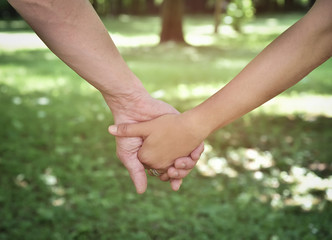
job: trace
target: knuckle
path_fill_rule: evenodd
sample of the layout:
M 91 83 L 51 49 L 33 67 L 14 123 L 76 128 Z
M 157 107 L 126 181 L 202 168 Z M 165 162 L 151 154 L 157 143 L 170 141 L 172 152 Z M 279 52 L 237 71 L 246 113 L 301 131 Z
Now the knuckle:
M 120 124 L 118 127 L 118 133 L 121 134 L 127 134 L 128 130 L 128 125 L 126 124 Z

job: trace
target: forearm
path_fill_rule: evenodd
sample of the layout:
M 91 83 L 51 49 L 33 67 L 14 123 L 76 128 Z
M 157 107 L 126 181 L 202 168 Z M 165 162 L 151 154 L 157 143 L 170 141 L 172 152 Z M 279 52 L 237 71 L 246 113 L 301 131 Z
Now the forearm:
M 9 0 L 9 3 L 16 9 L 51 50 L 70 67 L 91 84 L 101 91 L 106 98 L 129 95 L 140 90 L 145 91 L 141 83 L 130 70 L 120 55 L 103 24 L 88 0 L 77 0 L 73 1 L 61 0 Z
M 332 9 L 330 0 L 320 0 L 312 10 L 302 19 L 274 41 L 243 69 L 231 82 L 218 92 L 200 105 L 184 114 L 195 126 L 199 126 L 204 138 L 218 128 L 222 127 L 262 104 L 293 85 L 299 81 L 310 72 L 330 57 L 332 52 Z

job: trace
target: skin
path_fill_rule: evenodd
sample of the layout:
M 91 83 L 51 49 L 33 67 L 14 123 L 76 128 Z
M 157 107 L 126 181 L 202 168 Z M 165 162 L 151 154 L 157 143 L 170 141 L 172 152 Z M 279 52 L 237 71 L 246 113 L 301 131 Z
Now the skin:
M 167 104 L 152 98 L 147 92 L 140 81 L 130 70 L 118 51 L 102 22 L 88 0 L 77 0 L 73 1 L 61 0 L 9 0 L 8 2 L 16 9 L 43 41 L 59 58 L 83 78 L 100 91 L 113 114 L 115 123 L 135 123 L 149 120 L 167 114 L 179 114 L 174 108 Z M 129 172 L 138 193 L 143 193 L 147 187 L 147 179 L 144 166 L 137 158 L 137 153 L 142 143 L 142 139 L 138 137 L 130 138 L 116 138 L 117 148 L 117 155 Z M 184 158 L 177 159 L 171 167 L 181 166 L 185 175 L 188 174 L 199 158 L 203 150 L 203 144 L 199 147 Z M 181 178 L 171 179 L 172 190 L 178 190 L 182 182 Z
M 332 0 L 318 0 L 311 10 L 299 21 L 291 27 L 268 46 L 243 69 L 237 76 L 218 92 L 196 107 L 180 115 L 166 115 L 148 122 L 133 125 L 125 124 L 110 127 L 109 132 L 116 136 L 139 136 L 145 141 L 138 153 L 140 161 L 154 167 L 161 167 L 166 168 L 173 163 L 172 159 L 188 155 L 193 148 L 213 132 L 249 112 L 295 84 L 314 69 L 332 56 Z M 179 171 L 169 172 L 169 177 L 181 177 L 183 173 Z

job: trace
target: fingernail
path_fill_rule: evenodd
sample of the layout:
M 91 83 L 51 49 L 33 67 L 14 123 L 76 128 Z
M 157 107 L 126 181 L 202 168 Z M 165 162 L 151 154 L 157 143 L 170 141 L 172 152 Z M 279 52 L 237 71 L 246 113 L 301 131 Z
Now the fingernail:
M 187 164 L 183 163 L 179 166 L 184 169 L 186 166 L 186 165 Z
M 174 177 L 179 177 L 179 173 L 178 172 L 174 172 Z
M 113 125 L 112 124 L 109 128 L 109 132 L 112 134 L 116 134 L 117 132 L 117 126 Z

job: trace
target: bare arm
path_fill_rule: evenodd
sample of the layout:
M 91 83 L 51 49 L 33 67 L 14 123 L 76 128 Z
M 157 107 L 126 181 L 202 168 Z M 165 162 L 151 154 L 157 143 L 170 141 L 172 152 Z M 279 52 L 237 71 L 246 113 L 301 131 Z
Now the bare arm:
M 153 99 L 147 92 L 140 81 L 131 71 L 119 53 L 117 49 L 103 24 L 88 0 L 9 0 L 8 2 L 17 10 L 49 48 L 63 61 L 71 68 L 101 92 L 110 108 L 113 114 L 116 123 L 146 121 L 168 113 L 176 114 L 177 112 L 174 108 L 165 103 Z M 137 158 L 137 152 L 142 143 L 141 138 L 117 138 L 117 152 L 118 156 L 128 170 L 135 185 L 138 192 L 141 193 L 145 191 L 147 183 L 144 167 Z M 171 182 L 174 190 L 178 189 L 182 181 L 178 179 Z M 202 150 L 198 154 L 196 150 L 194 158 L 198 158 Z
M 70 67 L 86 80 L 108 97 L 122 96 L 125 95 L 129 96 L 133 95 L 134 88 L 138 93 L 146 92 L 141 83 L 130 70 L 119 53 L 103 24 L 88 0 L 77 0 L 73 1 L 61 0 L 9 0 L 9 2 L 21 15 L 25 19 L 38 35 L 51 50 Z
M 123 125 L 110 127 L 110 132 L 117 136 L 141 136 L 145 138 L 144 144 L 139 152 L 139 157 L 141 161 L 152 166 L 162 165 L 168 167 L 172 158 L 185 156 L 201 141 L 218 128 L 222 127 L 257 107 L 293 85 L 326 60 L 331 57 L 332 51 L 332 0 L 318 0 L 312 9 L 303 18 L 275 40 L 254 59 L 226 86 L 204 102 L 198 106 L 180 115 L 173 115 L 163 116 L 149 122 L 133 125 Z
M 226 86 L 202 104 L 186 113 L 197 125 L 204 126 L 205 134 L 207 136 L 216 129 L 222 127 L 262 104 L 295 84 L 314 69 L 331 57 L 332 51 L 332 1 L 328 0 L 319 0 L 313 8 L 298 22 L 280 36 L 267 47 L 252 61 Z

